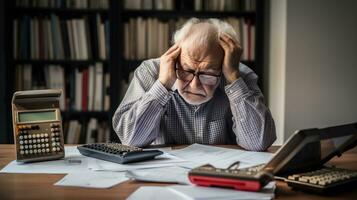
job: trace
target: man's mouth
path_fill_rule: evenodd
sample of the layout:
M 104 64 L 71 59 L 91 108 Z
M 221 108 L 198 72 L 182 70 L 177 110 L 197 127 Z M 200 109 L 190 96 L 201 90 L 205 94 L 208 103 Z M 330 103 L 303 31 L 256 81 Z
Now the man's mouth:
M 195 95 L 198 96 L 205 97 L 206 95 L 199 93 L 195 93 L 187 91 L 185 91 L 183 92 L 191 95 Z

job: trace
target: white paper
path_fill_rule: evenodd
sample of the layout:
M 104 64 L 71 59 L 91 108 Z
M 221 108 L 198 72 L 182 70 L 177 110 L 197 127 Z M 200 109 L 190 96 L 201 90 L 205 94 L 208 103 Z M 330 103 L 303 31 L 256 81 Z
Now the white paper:
M 179 166 L 190 168 L 197 167 L 204 164 L 210 164 L 216 167 L 221 168 L 226 168 L 230 166 L 234 162 L 240 161 L 239 168 L 243 168 L 265 163 L 266 163 L 273 157 L 273 153 L 263 152 L 257 152 L 234 149 L 223 148 L 211 146 L 198 144 L 194 144 L 185 148 L 171 151 L 170 154 L 174 155 L 185 160 L 190 161 L 188 162 L 179 164 Z
M 191 184 L 191 183 L 188 178 L 188 175 L 189 169 L 184 168 L 175 166 L 171 167 L 159 168 L 145 169 L 141 169 L 137 170 L 129 171 L 126 172 L 126 177 L 141 181 L 160 182 L 176 183 L 183 184 Z
M 29 163 L 18 163 L 15 161 L 11 162 L 0 171 L 2 173 L 35 173 L 56 174 L 64 174 L 76 172 L 80 172 L 89 171 L 88 166 L 88 162 L 96 159 L 91 158 L 81 155 L 75 146 L 65 147 L 65 157 L 64 159 L 48 161 Z
M 166 199 L 175 200 L 211 200 L 215 199 L 226 200 L 238 200 L 242 199 L 246 200 L 248 199 L 252 200 L 257 199 L 273 199 L 274 197 L 275 182 L 271 182 L 271 183 L 267 185 L 265 189 L 259 192 L 251 192 L 228 189 L 209 187 L 190 186 L 176 185 L 163 187 L 157 186 L 143 186 L 138 189 L 127 198 L 129 200 L 140 200 L 144 199 L 157 200 L 168 200 Z
M 93 172 L 82 172 L 70 173 L 63 178 L 59 181 L 54 184 L 54 185 L 59 186 L 74 186 L 78 187 L 99 188 L 109 188 L 113 186 L 128 180 L 127 176 L 126 178 L 124 172 L 95 172 L 91 171 Z
M 269 187 L 258 192 L 241 191 L 239 190 L 210 187 L 190 186 L 178 185 L 168 186 L 169 189 L 173 191 L 178 195 L 179 195 L 184 199 L 204 200 L 215 199 L 222 199 L 220 200 L 227 199 L 274 199 L 274 194 L 275 184 L 274 181 L 271 185 L 266 185 Z
M 155 186 L 143 186 L 138 189 L 127 198 L 127 200 L 142 200 L 146 199 L 153 200 L 183 200 L 181 199 L 183 198 L 176 194 L 172 191 L 165 187 Z
M 119 164 L 102 160 L 91 160 L 88 165 L 88 166 L 91 170 L 100 171 L 123 171 L 139 169 L 144 169 L 161 167 L 165 167 L 174 166 L 178 163 L 185 162 L 185 160 L 169 154 L 165 153 L 159 156 L 158 156 L 153 160 L 146 161 L 133 163 L 123 164 Z

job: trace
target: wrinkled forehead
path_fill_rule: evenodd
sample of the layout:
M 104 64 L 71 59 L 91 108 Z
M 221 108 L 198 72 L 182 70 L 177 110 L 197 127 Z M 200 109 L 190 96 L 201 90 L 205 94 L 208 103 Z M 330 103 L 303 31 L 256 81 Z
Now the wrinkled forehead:
M 223 50 L 218 48 L 202 48 L 194 46 L 190 47 L 187 47 L 183 46 L 181 50 L 181 53 L 179 59 L 181 65 L 185 66 L 185 65 L 196 68 L 198 67 L 204 69 L 210 69 L 216 71 L 220 71 L 221 69 L 222 62 L 223 58 Z

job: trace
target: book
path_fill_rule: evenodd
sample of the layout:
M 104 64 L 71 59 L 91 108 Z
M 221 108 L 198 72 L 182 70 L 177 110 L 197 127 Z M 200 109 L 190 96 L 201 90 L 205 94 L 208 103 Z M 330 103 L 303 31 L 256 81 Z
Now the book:
M 95 66 L 95 92 L 94 105 L 94 109 L 95 111 L 99 111 L 103 109 L 103 67 L 102 63 L 96 63 Z

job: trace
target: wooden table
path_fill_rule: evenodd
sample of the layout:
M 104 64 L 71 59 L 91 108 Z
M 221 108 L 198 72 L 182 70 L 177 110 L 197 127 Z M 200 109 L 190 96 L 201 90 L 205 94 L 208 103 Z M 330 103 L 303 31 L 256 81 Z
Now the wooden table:
M 93 199 L 99 199 L 103 200 L 108 199 L 124 199 L 141 186 L 164 186 L 170 184 L 151 183 L 132 181 L 127 181 L 109 189 L 93 189 L 73 187 L 66 187 L 54 186 L 54 183 L 61 179 L 65 175 L 61 174 L 57 175 L 49 174 L 0 174 L 0 200 L 13 199 L 51 199 L 49 200 L 63 199 L 67 200 L 74 199 L 78 200 L 82 199 L 86 200 Z M 357 199 L 357 190 L 349 190 L 342 193 L 338 193 L 327 196 L 320 196 L 291 190 L 284 182 L 277 181 L 276 198 L 279 199 L 352 199 Z M 330 163 L 340 167 L 351 169 L 357 169 L 357 148 L 354 148 L 343 155 L 342 157 L 333 159 Z M 4 167 L 11 161 L 15 159 L 14 149 L 14 145 L 0 145 L 0 168 Z M 271 147 L 269 151 L 274 152 L 277 148 Z M 230 148 L 233 146 L 225 146 Z

